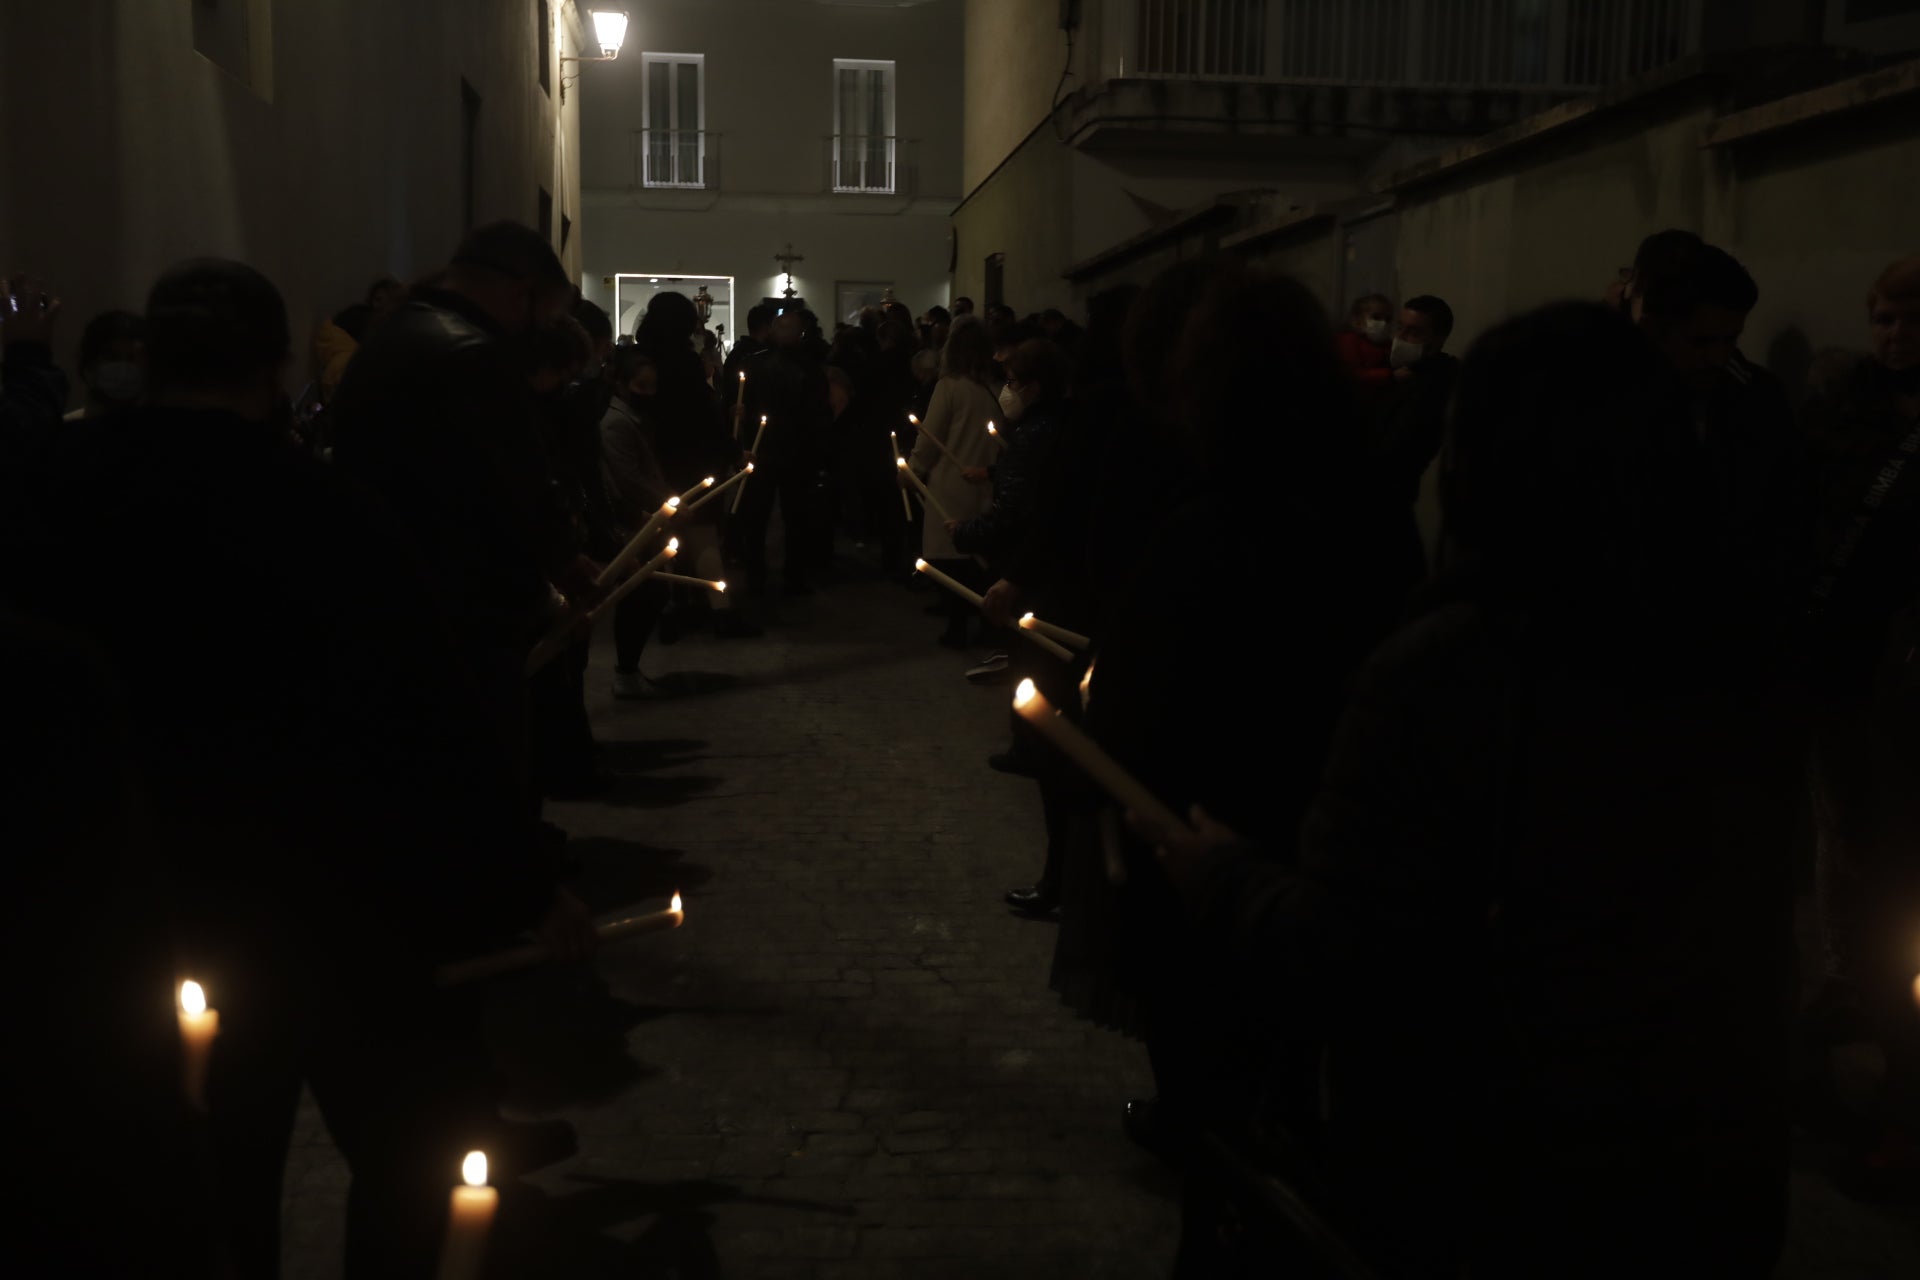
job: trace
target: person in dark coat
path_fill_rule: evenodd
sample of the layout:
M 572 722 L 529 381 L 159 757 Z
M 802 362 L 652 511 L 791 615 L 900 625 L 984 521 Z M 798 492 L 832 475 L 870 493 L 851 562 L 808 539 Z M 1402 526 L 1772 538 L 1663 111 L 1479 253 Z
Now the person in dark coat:
M 262 275 L 236 262 L 180 263 L 155 283 L 146 312 L 152 391 L 147 407 L 74 426 L 35 474 L 35 554 L 8 568 L 11 593 L 34 613 L 91 639 L 122 679 L 135 773 L 146 791 L 154 857 L 167 869 L 180 977 L 200 980 L 222 1018 L 206 1086 L 222 1224 L 239 1274 L 273 1275 L 279 1263 L 280 1174 L 304 1081 L 352 1171 L 346 1258 L 350 1274 L 418 1275 L 432 1267 L 451 1173 L 466 1149 L 508 1146 L 481 1077 L 485 1060 L 468 1021 L 432 987 L 433 966 L 535 926 L 560 954 L 582 955 L 593 937 L 584 907 L 560 890 L 483 723 L 488 710 L 468 666 L 451 660 L 445 620 L 404 527 L 348 478 L 290 449 L 281 427 L 290 335 L 281 296 Z M 103 588 L 100 566 L 122 566 Z
M 43 283 L 17 276 L 11 281 L 0 279 L 0 467 L 12 469 L 42 446 L 61 421 L 69 391 L 66 375 L 53 363 L 52 334 L 60 313 L 60 299 L 49 295 Z
M 1282 1042 L 1323 1041 L 1324 1171 L 1313 1197 L 1383 1275 L 1766 1277 L 1783 1239 L 1787 1160 L 1784 1090 L 1792 954 L 1788 859 L 1756 838 L 1786 819 L 1800 737 L 1773 667 L 1740 645 L 1751 619 L 1727 608 L 1741 590 L 1722 575 L 1713 513 L 1695 500 L 1709 465 L 1660 364 L 1617 313 L 1596 304 L 1559 304 L 1508 322 L 1479 341 L 1463 369 L 1443 496 L 1452 570 L 1361 672 L 1293 856 L 1253 852 L 1199 811 L 1200 832 L 1162 843 L 1192 925 L 1259 994 L 1242 1012 Z
M 770 420 L 761 450 L 753 458 L 757 470 L 744 484 L 746 490 L 731 531 L 731 555 L 744 567 L 750 592 L 764 592 L 768 576 L 766 538 L 775 503 L 779 504 L 784 534 L 783 588 L 791 595 L 812 594 L 812 569 L 819 563 L 820 515 L 817 487 L 832 420 L 824 360 L 802 315 L 790 312 L 775 320 L 772 330 L 773 351 L 757 386 L 750 372 L 749 397 L 760 396 L 756 409 Z M 756 433 L 757 422 L 744 429 Z
M 1458 375 L 1459 361 L 1443 350 L 1455 324 L 1452 309 L 1440 298 L 1422 294 L 1403 303 L 1389 355 L 1391 378 L 1380 390 L 1374 416 L 1370 450 L 1384 482 L 1411 508 L 1418 498 L 1422 480 L 1438 453 L 1444 433 L 1447 411 Z
M 1341 368 L 1325 312 L 1299 283 L 1223 265 L 1212 269 L 1174 346 L 1167 401 L 1173 448 L 1190 458 L 1191 482 L 1162 496 L 1123 537 L 1136 558 L 1127 588 L 1104 614 L 1085 721 L 1092 737 L 1180 813 L 1195 802 L 1230 808 L 1280 860 L 1291 858 L 1294 832 L 1315 790 L 1350 674 L 1393 623 L 1409 583 L 1403 556 L 1409 514 L 1371 484 L 1350 381 Z M 1141 1141 L 1164 1146 L 1164 1135 L 1243 1121 L 1263 1083 L 1250 1049 L 1231 1028 L 1252 995 L 1241 976 L 1206 962 L 1199 938 L 1177 927 L 1175 895 L 1144 844 L 1127 839 L 1124 944 L 1131 983 L 1145 1007 L 1147 1044 L 1159 1092 L 1155 1108 L 1132 1107 L 1132 1129 Z M 1234 642 L 1232 602 L 1269 591 L 1277 604 L 1256 651 Z M 1238 374 L 1258 365 L 1268 371 L 1257 383 Z M 1268 390 L 1276 384 L 1289 390 L 1277 403 Z
M 1827 986 L 1817 1004 L 1829 1021 L 1854 1024 L 1846 1038 L 1874 1041 L 1886 1056 L 1886 1070 L 1868 1139 L 1847 1157 L 1841 1180 L 1848 1190 L 1871 1195 L 1914 1185 L 1920 1166 L 1920 1021 L 1915 1012 L 1916 934 L 1920 932 L 1920 706 L 1920 417 L 1920 256 L 1894 263 L 1876 281 L 1869 296 L 1870 355 L 1811 421 L 1817 566 L 1805 622 L 1809 668 L 1821 702 L 1813 755 L 1819 898 L 1827 937 Z

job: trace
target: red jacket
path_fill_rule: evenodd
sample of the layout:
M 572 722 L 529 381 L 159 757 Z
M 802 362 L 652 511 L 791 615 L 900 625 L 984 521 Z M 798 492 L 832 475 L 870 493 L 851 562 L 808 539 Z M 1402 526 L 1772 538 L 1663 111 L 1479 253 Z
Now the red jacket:
M 1364 385 L 1375 386 L 1391 381 L 1390 348 L 1380 346 L 1353 330 L 1348 329 L 1336 334 L 1336 345 L 1341 361 L 1355 378 Z

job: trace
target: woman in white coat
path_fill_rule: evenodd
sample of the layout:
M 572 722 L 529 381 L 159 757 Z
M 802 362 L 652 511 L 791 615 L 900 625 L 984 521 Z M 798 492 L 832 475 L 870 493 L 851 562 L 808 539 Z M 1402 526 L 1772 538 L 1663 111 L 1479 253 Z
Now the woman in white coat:
M 983 322 L 964 316 L 954 322 L 941 356 L 940 375 L 909 464 L 932 494 L 937 506 L 925 514 L 922 554 L 927 561 L 972 587 L 983 589 L 987 583 L 978 563 L 955 549 L 946 525 L 947 519 L 964 522 L 983 513 L 991 504 L 990 467 L 998 447 L 985 428 L 998 412 L 998 404 L 990 383 L 994 375 L 992 342 Z M 952 648 L 966 648 L 969 620 L 976 610 L 957 597 L 950 597 L 949 624 L 938 642 Z

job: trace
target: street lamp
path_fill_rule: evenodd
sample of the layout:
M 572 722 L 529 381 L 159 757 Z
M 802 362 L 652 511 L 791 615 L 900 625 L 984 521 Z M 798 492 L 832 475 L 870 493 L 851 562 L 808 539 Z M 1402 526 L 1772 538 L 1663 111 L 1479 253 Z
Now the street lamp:
M 617 57 L 624 40 L 629 21 L 627 13 L 611 10 L 594 10 L 590 13 L 597 41 L 601 48 L 604 60 L 613 60 Z
M 601 50 L 600 56 L 563 57 L 562 62 L 611 61 L 617 58 L 624 41 L 629 22 L 629 16 L 621 10 L 589 10 L 596 41 Z

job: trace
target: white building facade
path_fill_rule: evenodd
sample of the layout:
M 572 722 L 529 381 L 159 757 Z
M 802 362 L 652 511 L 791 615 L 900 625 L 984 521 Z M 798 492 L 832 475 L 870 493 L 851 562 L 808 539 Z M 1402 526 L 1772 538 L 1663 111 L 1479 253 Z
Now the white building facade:
M 712 299 L 710 323 L 725 326 L 729 341 L 742 331 L 748 307 L 791 289 L 829 325 L 888 290 L 917 313 L 948 298 L 949 216 L 960 195 L 962 0 L 649 0 L 633 7 L 625 48 L 616 62 L 583 68 L 582 197 L 590 229 L 584 244 L 583 293 L 614 315 L 618 329 L 630 333 L 648 297 L 664 288 Z

